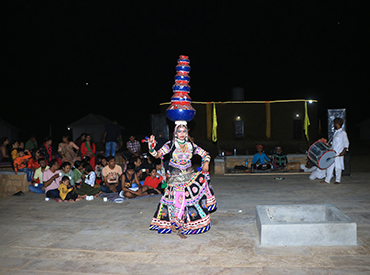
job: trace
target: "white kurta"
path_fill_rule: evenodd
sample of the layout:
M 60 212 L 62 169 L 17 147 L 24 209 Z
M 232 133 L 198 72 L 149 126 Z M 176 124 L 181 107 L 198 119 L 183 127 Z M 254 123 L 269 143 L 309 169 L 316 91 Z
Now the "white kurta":
M 336 153 L 338 155 L 342 152 L 344 148 L 349 148 L 349 141 L 346 132 L 341 128 L 338 130 L 336 130 L 333 136 L 332 147 L 333 149 Z M 341 168 L 339 169 L 344 170 L 344 157 L 342 156 L 340 157 L 336 157 L 335 160 L 334 166 L 337 168 Z
M 341 128 L 338 130 L 336 130 L 333 136 L 332 147 L 333 149 L 336 153 L 338 156 L 344 149 L 345 148 L 349 149 L 349 141 L 346 132 Z M 344 170 L 344 156 L 339 157 L 339 156 L 335 158 L 335 160 L 334 165 L 331 165 L 326 171 L 326 175 L 325 180 L 328 184 L 333 176 L 334 171 L 335 169 L 336 182 L 340 183 L 341 179 L 342 170 Z

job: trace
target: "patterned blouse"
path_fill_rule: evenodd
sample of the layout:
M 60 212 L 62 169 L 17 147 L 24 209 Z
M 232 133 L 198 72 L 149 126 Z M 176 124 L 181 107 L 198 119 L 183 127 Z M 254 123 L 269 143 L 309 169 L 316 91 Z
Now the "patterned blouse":
M 164 155 L 172 152 L 171 157 L 169 164 L 171 167 L 176 168 L 182 170 L 186 170 L 192 167 L 191 159 L 194 155 L 198 155 L 202 157 L 202 162 L 206 161 L 210 161 L 210 157 L 208 153 L 204 150 L 195 144 L 190 142 L 186 142 L 186 148 L 185 152 L 182 151 L 179 144 L 176 141 L 173 146 L 173 141 L 169 141 L 163 145 L 163 147 L 158 152 Z

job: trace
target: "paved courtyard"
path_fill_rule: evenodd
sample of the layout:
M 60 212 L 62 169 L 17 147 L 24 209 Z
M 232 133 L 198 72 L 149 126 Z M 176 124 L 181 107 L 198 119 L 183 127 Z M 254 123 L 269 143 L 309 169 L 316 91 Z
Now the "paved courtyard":
M 370 274 L 370 173 L 354 173 L 348 177 L 343 177 L 342 184 L 338 185 L 321 184 L 320 181 L 308 181 L 308 174 L 296 175 L 284 175 L 285 179 L 278 181 L 273 175 L 261 176 L 213 176 L 212 181 L 218 203 L 218 210 L 212 214 L 212 227 L 209 232 L 183 240 L 173 234 L 163 236 L 147 229 L 159 199 L 158 197 L 128 201 L 119 204 L 108 202 L 103 202 L 101 198 L 90 201 L 83 201 L 75 203 L 57 203 L 53 201 L 45 202 L 43 195 L 28 193 L 21 197 L 8 197 L 0 199 L 0 274 L 125 274 L 298 274 Z M 261 204 L 323 204 L 332 204 L 357 223 L 358 246 L 332 246 L 272 247 L 260 246 L 255 221 L 255 206 Z

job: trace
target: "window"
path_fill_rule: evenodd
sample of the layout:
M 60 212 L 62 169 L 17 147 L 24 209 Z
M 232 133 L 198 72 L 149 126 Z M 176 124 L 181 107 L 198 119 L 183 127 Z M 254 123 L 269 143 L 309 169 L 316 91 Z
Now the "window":
M 244 139 L 244 122 L 242 121 L 235 121 L 235 138 L 238 139 Z

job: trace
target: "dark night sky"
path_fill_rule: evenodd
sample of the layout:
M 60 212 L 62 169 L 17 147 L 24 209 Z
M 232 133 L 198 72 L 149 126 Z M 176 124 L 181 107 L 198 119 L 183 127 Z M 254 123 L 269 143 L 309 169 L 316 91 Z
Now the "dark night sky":
M 224 101 L 231 100 L 232 87 L 244 87 L 246 100 L 262 100 L 311 98 L 319 100 L 320 111 L 329 108 L 348 108 L 347 119 L 354 125 L 369 117 L 367 112 L 369 96 L 368 85 L 368 9 L 350 1 L 293 1 L 290 5 L 271 1 L 160 1 L 65 1 L 40 2 L 26 1 L 9 1 L 3 5 L 2 30 L 2 80 L 0 84 L 2 101 L 1 118 L 22 129 L 22 135 L 27 136 L 30 132 L 46 136 L 51 122 L 55 134 L 67 125 L 89 113 L 101 114 L 111 119 L 115 118 L 130 132 L 149 133 L 149 114 L 159 113 L 159 103 L 171 100 L 176 64 L 179 54 L 188 55 L 191 62 L 191 96 L 194 101 Z

